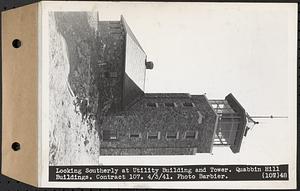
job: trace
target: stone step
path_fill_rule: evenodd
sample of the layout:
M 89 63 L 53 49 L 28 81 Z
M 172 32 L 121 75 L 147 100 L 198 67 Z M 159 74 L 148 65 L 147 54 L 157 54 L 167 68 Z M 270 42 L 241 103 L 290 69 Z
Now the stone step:
M 122 28 L 122 25 L 118 24 L 120 25 L 108 25 L 109 28 L 114 28 L 119 29 L 117 28 Z
M 109 31 L 116 32 L 120 32 L 124 30 L 121 28 L 109 28 Z
M 108 21 L 109 24 L 119 24 L 120 26 L 121 22 L 119 21 Z
M 110 31 L 109 34 L 114 35 L 120 35 L 125 33 L 122 31 Z

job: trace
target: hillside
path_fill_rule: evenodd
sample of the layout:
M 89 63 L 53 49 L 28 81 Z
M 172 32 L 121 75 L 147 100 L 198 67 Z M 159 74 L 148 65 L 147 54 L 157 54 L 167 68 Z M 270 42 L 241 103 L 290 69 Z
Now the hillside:
M 49 67 L 49 112 L 50 116 L 49 137 L 49 165 L 59 165 L 98 164 L 99 150 L 99 138 L 98 133 L 95 128 L 95 121 L 92 117 L 88 118 L 83 118 L 83 114 L 76 109 L 74 105 L 76 101 L 76 97 L 82 99 L 88 99 L 90 103 L 93 107 L 90 112 L 92 113 L 97 107 L 97 94 L 96 87 L 92 84 L 93 78 L 91 72 L 92 52 L 93 42 L 90 38 L 94 29 L 92 25 L 91 15 L 86 14 L 76 18 L 75 22 L 82 26 L 85 30 L 89 30 L 89 33 L 75 34 L 76 29 L 72 29 L 67 21 L 62 19 L 72 15 L 66 15 L 69 13 L 50 13 L 49 18 L 49 30 L 50 34 L 49 51 L 50 60 Z M 63 23 L 66 28 L 62 28 Z M 90 27 L 85 26 L 90 24 Z M 77 18 L 82 18 L 81 20 Z

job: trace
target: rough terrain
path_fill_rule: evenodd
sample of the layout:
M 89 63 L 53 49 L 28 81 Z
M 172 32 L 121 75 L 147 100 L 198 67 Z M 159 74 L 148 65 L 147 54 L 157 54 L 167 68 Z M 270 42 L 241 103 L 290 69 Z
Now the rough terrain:
M 65 15 L 57 13 L 49 13 L 49 54 L 50 58 L 49 65 L 49 112 L 50 116 L 49 137 L 49 165 L 61 165 L 98 164 L 99 150 L 99 136 L 95 126 L 95 120 L 92 115 L 97 108 L 97 104 L 98 92 L 93 84 L 93 75 L 91 71 L 93 40 L 87 37 L 93 37 L 92 33 L 95 28 L 93 15 L 80 15 L 83 17 L 74 17 L 80 26 L 80 19 L 87 19 L 89 27 L 81 26 L 84 30 L 89 30 L 89 33 L 75 34 L 75 31 L 81 32 L 76 29 L 72 29 L 72 25 L 65 24 L 66 28 L 62 28 L 59 24 L 64 24 Z M 76 100 L 88 100 L 93 107 L 89 109 L 89 114 L 84 118 L 80 108 L 80 103 L 76 104 Z M 66 39 L 67 36 L 72 39 Z

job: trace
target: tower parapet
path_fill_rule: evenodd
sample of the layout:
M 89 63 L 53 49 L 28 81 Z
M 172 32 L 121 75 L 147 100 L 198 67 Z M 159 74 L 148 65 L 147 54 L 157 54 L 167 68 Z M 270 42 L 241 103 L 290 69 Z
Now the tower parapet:
M 230 146 L 230 149 L 235 153 L 239 152 L 241 145 L 246 126 L 246 114 L 245 110 L 232 94 L 228 94 L 224 100 L 209 100 L 209 102 L 214 109 L 218 116 L 218 123 L 215 135 L 214 141 L 214 145 Z

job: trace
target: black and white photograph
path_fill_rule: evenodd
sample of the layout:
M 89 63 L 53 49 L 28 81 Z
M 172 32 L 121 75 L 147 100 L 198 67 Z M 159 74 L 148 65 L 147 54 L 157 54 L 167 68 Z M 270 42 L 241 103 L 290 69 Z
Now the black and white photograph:
M 292 4 L 260 3 L 214 3 L 94 2 L 77 3 L 45 2 L 42 11 L 42 71 L 43 103 L 42 136 L 42 173 L 48 174 L 48 167 L 70 166 L 141 165 L 277 165 L 288 164 L 289 182 L 273 181 L 271 188 L 280 188 L 293 187 L 296 170 L 295 152 L 296 148 L 296 113 L 297 7 Z M 216 184 L 215 188 L 239 188 L 244 185 L 250 188 L 270 188 L 271 182 L 245 182 L 238 184 L 209 181 L 201 183 L 204 189 Z M 155 183 L 143 182 L 141 187 L 147 187 Z M 170 188 L 180 187 L 181 182 L 175 182 Z M 47 179 L 42 179 L 43 184 L 51 185 Z M 194 182 L 189 187 L 199 186 L 199 182 Z M 169 187 L 163 182 L 159 182 L 164 188 Z M 69 182 L 61 184 L 67 187 Z

